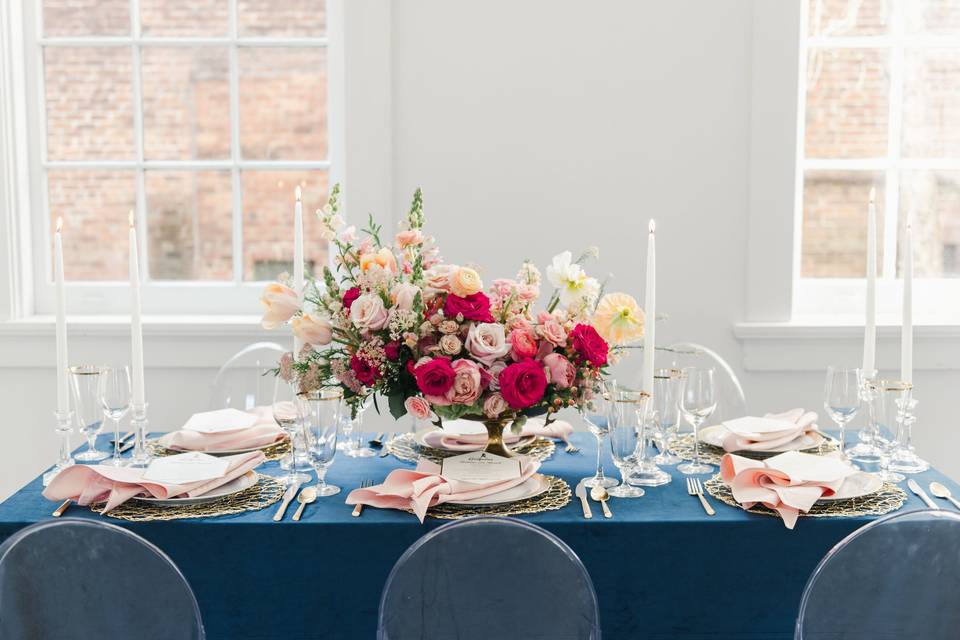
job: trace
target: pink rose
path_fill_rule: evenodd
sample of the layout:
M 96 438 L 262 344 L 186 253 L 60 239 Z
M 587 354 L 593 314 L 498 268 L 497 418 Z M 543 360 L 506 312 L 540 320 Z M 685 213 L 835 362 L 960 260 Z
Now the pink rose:
M 517 283 L 511 279 L 496 279 L 492 282 L 491 289 L 491 293 L 502 302 L 505 302 L 513 293 L 517 286 Z
M 291 288 L 278 283 L 270 283 L 265 289 L 260 299 L 265 308 L 265 312 L 262 321 L 262 326 L 266 329 L 274 329 L 286 322 L 300 309 L 299 295 Z
M 558 347 L 562 347 L 566 345 L 567 339 L 567 333 L 562 324 L 552 316 L 548 316 L 542 323 L 539 328 L 541 334 L 545 340 Z
M 494 391 L 499 389 L 499 384 L 498 379 L 499 375 L 508 364 L 504 361 L 500 360 L 493 363 L 488 369 L 489 375 L 491 376 L 490 387 Z
M 431 414 L 430 404 L 425 398 L 418 396 L 411 396 L 405 400 L 404 405 L 407 411 L 416 419 L 427 419 Z
M 397 308 L 406 311 L 412 309 L 416 297 L 420 292 L 419 287 L 408 282 L 404 282 L 396 285 L 391 292 L 391 298 Z
M 510 336 L 511 350 L 511 355 L 514 360 L 518 361 L 534 357 L 537 353 L 539 346 L 535 334 L 530 329 L 522 328 L 518 328 L 511 332 Z
M 416 229 L 409 229 L 400 232 L 396 235 L 395 242 L 400 249 L 404 249 L 411 246 L 419 245 L 423 243 L 423 237 L 422 232 Z
M 332 325 L 328 319 L 305 313 L 300 316 L 292 319 L 291 324 L 294 335 L 304 342 L 313 345 L 328 345 L 332 340 Z
M 506 355 L 510 348 L 506 341 L 503 325 L 492 323 L 477 323 L 470 326 L 465 343 L 467 350 L 479 361 L 489 366 L 499 359 Z
M 455 372 L 454 384 L 446 393 L 447 400 L 453 404 L 471 405 L 479 398 L 482 391 L 480 368 L 478 364 L 468 359 L 455 360 L 452 366 Z
M 360 296 L 353 302 L 350 308 L 350 318 L 355 327 L 364 331 L 374 331 L 382 329 L 387 324 L 388 318 L 388 313 L 382 299 L 378 294 L 368 293 Z
M 565 357 L 558 353 L 552 353 L 543 358 L 543 363 L 546 373 L 548 384 L 552 384 L 561 389 L 566 389 L 572 386 L 577 374 L 576 367 Z
M 496 418 L 509 409 L 509 405 L 500 393 L 492 393 L 483 401 L 483 414 L 489 418 Z

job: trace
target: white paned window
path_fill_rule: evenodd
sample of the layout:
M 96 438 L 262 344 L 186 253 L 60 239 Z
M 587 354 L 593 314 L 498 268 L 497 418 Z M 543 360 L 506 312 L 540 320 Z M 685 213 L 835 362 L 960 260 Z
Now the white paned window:
M 329 186 L 331 129 L 328 71 L 328 14 L 325 0 L 38 0 L 26 3 L 24 39 L 30 154 L 30 194 L 34 307 L 39 314 L 52 312 L 51 232 L 61 216 L 70 313 L 127 312 L 127 213 L 133 210 L 139 233 L 145 313 L 257 313 L 256 296 L 262 282 L 292 267 L 294 188 L 303 187 L 305 214 L 323 205 Z M 327 260 L 327 248 L 310 216 L 305 216 L 307 265 L 319 268 Z
M 875 189 L 878 215 L 879 313 L 894 316 L 898 309 L 904 233 L 908 218 L 912 220 L 918 314 L 929 318 L 960 319 L 960 163 L 960 0 L 807 0 L 802 24 L 797 179 L 794 315 L 862 315 L 868 200 L 871 189 Z

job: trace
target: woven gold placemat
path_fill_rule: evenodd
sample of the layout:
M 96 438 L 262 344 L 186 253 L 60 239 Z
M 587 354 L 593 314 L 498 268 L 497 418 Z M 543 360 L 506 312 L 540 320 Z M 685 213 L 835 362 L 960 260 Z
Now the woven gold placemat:
M 694 456 L 694 437 L 692 433 L 688 433 L 675 440 L 668 448 L 670 452 L 686 460 L 692 460 Z M 700 461 L 709 464 L 719 465 L 721 457 L 727 452 L 722 448 L 700 442 Z M 817 447 L 802 450 L 802 452 L 820 455 L 839 450 L 839 442 L 832 438 Z M 737 452 L 738 455 L 755 459 L 763 459 L 779 454 L 771 452 Z
M 132 499 L 125 502 L 104 515 L 110 517 L 135 522 L 162 521 L 185 519 L 205 518 L 261 510 L 279 501 L 285 489 L 283 483 L 272 477 L 258 474 L 256 484 L 242 491 L 202 504 L 175 506 L 160 506 Z M 96 513 L 102 513 L 105 503 L 98 503 L 90 506 L 91 510 Z
M 291 450 L 289 437 L 286 437 L 278 442 L 262 449 L 267 461 L 276 461 L 288 455 Z M 151 439 L 146 441 L 146 447 L 155 457 L 162 457 L 184 453 L 185 452 L 166 448 L 160 444 L 159 439 Z
M 450 451 L 422 446 L 417 443 L 415 434 L 409 432 L 398 435 L 384 445 L 390 453 L 400 460 L 415 463 L 422 457 L 438 463 L 445 458 L 463 454 L 465 451 Z M 556 447 L 555 442 L 550 438 L 537 437 L 528 443 L 512 449 L 516 454 L 532 457 L 542 462 L 546 460 L 552 456 Z
M 808 513 L 800 512 L 801 517 L 825 517 L 883 515 L 901 508 L 907 499 L 906 493 L 899 487 L 891 483 L 884 483 L 879 491 L 865 496 L 843 500 L 817 502 Z M 707 492 L 716 499 L 732 507 L 743 508 L 734 498 L 728 486 L 718 474 L 704 483 Z M 758 504 L 750 508 L 749 512 L 780 517 L 779 513 L 762 505 Z
M 435 518 L 452 520 L 481 515 L 488 516 L 494 515 L 503 516 L 508 516 L 539 513 L 564 508 L 571 500 L 572 492 L 568 484 L 557 476 L 544 475 L 552 483 L 547 491 L 537 496 L 523 500 L 499 505 L 472 506 L 458 505 L 446 503 L 431 507 L 427 512 L 427 516 Z

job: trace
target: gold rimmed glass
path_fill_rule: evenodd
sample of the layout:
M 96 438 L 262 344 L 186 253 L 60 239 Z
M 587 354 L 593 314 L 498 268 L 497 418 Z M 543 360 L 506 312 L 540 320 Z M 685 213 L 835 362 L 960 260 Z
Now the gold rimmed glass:
M 673 465 L 683 462 L 682 458 L 670 452 L 670 447 L 675 444 L 678 437 L 680 416 L 678 406 L 682 370 L 677 368 L 655 370 L 654 387 L 651 410 L 651 423 L 654 428 L 653 438 L 659 450 L 658 455 L 651 459 L 656 465 Z
M 608 411 L 608 434 L 613 462 L 620 472 L 622 481 L 619 485 L 608 489 L 608 493 L 614 497 L 627 498 L 641 497 L 646 493 L 642 488 L 628 484 L 628 479 L 636 464 L 638 452 L 644 445 L 643 425 L 649 410 L 651 395 L 643 391 L 619 389 L 611 390 Z
M 343 393 L 338 389 L 323 389 L 308 395 L 308 410 L 304 419 L 303 438 L 305 443 L 307 457 L 317 476 L 317 483 L 315 487 L 318 496 L 331 496 L 340 492 L 342 488 L 325 483 L 325 477 L 328 469 L 333 463 L 337 449 L 337 442 L 343 404 Z
M 70 367 L 70 377 L 74 406 L 74 415 L 78 430 L 87 439 L 88 449 L 76 455 L 77 460 L 85 462 L 97 462 L 108 457 L 107 452 L 99 451 L 96 447 L 96 439 L 103 426 L 103 413 L 99 399 L 99 382 L 103 367 L 96 365 L 79 365 Z
M 909 409 L 913 388 L 911 383 L 898 380 L 880 379 L 871 383 L 871 393 L 874 404 L 874 414 L 876 421 L 876 429 L 874 433 L 875 445 L 880 449 L 880 476 L 884 481 L 894 483 L 903 481 L 906 476 L 891 469 L 891 463 L 897 454 L 901 442 L 905 411 Z

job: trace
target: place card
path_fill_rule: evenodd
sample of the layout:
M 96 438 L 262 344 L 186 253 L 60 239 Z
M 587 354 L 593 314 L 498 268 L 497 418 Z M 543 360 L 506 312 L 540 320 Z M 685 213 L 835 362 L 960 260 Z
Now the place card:
M 441 463 L 441 475 L 447 479 L 478 484 L 484 484 L 520 478 L 522 474 L 521 467 L 521 462 L 519 458 L 508 458 L 483 451 L 476 451 L 443 459 Z
M 258 417 L 254 414 L 230 408 L 193 414 L 181 429 L 207 434 L 222 433 L 249 428 L 257 422 Z
M 168 484 L 185 484 L 216 479 L 224 476 L 229 466 L 229 459 L 222 457 L 216 457 L 200 452 L 189 452 L 181 454 L 158 458 L 153 461 L 146 470 L 143 476 L 143 480 Z

